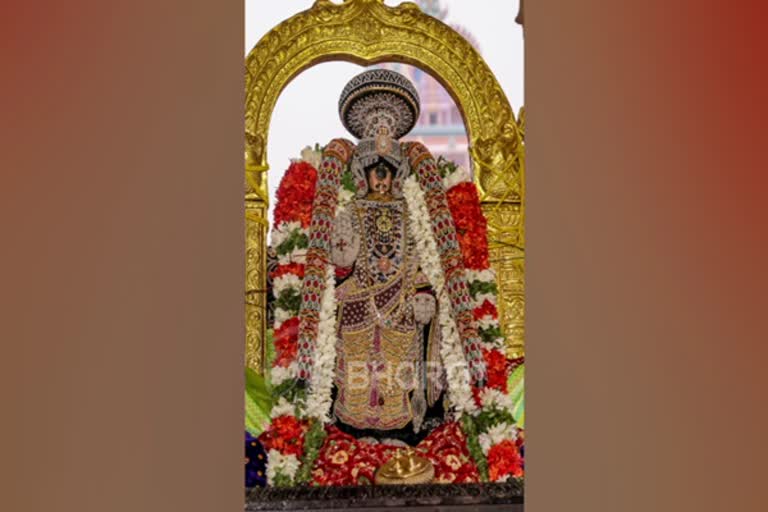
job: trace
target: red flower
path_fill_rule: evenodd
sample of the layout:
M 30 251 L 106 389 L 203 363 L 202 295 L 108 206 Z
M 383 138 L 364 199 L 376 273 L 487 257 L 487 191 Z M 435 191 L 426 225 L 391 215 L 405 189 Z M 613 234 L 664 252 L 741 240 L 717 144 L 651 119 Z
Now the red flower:
M 523 475 L 522 460 L 515 442 L 510 440 L 505 440 L 498 444 L 491 447 L 488 454 L 489 479 L 496 482 L 508 474 L 514 477 L 519 477 Z
M 503 353 L 498 350 L 491 350 L 483 349 L 483 355 L 486 363 L 487 371 L 487 386 L 498 390 L 506 394 L 508 382 L 508 370 L 509 366 L 508 361 Z
M 274 333 L 274 344 L 276 353 L 276 357 L 273 366 L 287 367 L 295 359 L 298 348 L 299 317 L 292 317 L 282 323 L 278 329 Z
M 336 485 L 355 485 L 370 484 L 374 482 L 376 470 L 397 453 L 397 447 L 381 444 L 370 444 L 343 433 L 335 425 L 327 428 L 328 434 L 320 450 L 312 472 L 314 484 L 323 486 Z M 439 481 L 452 481 L 456 483 L 479 482 L 479 476 L 477 468 L 470 456 L 466 444 L 466 439 L 457 423 L 448 423 L 436 429 L 416 447 L 417 453 L 429 459 L 435 467 L 435 478 Z
M 473 313 L 475 320 L 479 320 L 486 316 L 490 315 L 493 319 L 498 319 L 498 312 L 496 307 L 493 303 L 486 299 L 481 305 L 473 310 Z
M 308 428 L 308 424 L 304 421 L 299 421 L 296 417 L 286 415 L 274 418 L 268 429 L 259 436 L 259 439 L 267 450 L 273 449 L 278 451 L 284 455 L 295 455 L 299 458 L 303 453 L 304 435 Z
M 466 445 L 466 438 L 457 423 L 451 422 L 437 428 L 427 436 L 417 448 L 421 453 L 432 462 L 435 468 L 435 481 L 443 483 L 467 483 L 479 481 L 479 473 L 475 464 L 472 460 Z
M 270 278 L 273 280 L 284 275 L 291 274 L 298 276 L 299 278 L 303 278 L 304 274 L 304 264 L 298 263 L 291 263 L 287 264 L 278 265 L 270 274 Z
M 478 407 L 482 407 L 481 392 L 482 392 L 484 388 L 480 388 L 475 386 L 472 386 L 471 390 L 475 404 Z
M 489 268 L 489 258 L 487 236 L 487 221 L 482 211 L 476 186 L 472 183 L 467 182 L 456 185 L 447 192 L 448 204 L 456 227 L 457 237 L 460 247 L 465 267 L 470 269 L 481 270 Z
M 303 161 L 291 163 L 281 182 L 276 195 L 277 201 L 274 213 L 274 225 L 278 226 L 281 222 L 300 222 L 303 228 L 309 227 L 317 177 L 317 170 L 310 164 Z

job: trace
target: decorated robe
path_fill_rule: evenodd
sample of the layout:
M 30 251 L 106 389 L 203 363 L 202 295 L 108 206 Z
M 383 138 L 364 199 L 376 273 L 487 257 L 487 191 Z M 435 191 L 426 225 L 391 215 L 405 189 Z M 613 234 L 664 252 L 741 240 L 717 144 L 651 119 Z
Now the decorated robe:
M 337 287 L 338 309 L 337 364 L 335 377 L 336 395 L 333 413 L 339 421 L 356 429 L 382 431 L 402 429 L 413 422 L 414 432 L 420 429 L 428 407 L 435 405 L 442 389 L 439 360 L 438 330 L 435 321 L 435 302 L 430 294 L 427 281 L 420 269 L 416 247 L 408 228 L 409 217 L 404 200 L 394 199 L 387 201 L 356 199 L 337 218 L 334 230 L 332 257 L 336 266 L 349 276 Z

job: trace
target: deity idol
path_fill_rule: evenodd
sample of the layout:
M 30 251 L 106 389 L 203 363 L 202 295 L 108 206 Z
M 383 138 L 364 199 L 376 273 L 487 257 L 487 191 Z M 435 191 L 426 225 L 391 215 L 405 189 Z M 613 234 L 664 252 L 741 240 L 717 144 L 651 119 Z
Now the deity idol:
M 326 147 L 314 203 L 307 262 L 309 276 L 305 278 L 301 315 L 300 364 L 312 358 L 309 350 L 317 336 L 319 294 L 310 269 L 331 263 L 335 268 L 337 306 L 336 357 L 333 384 L 333 415 L 340 429 L 358 435 L 415 440 L 425 421 L 432 426 L 443 418 L 442 398 L 445 381 L 440 352 L 440 335 L 436 314 L 438 309 L 432 285 L 423 270 L 415 236 L 413 213 L 404 199 L 405 180 L 414 173 L 414 157 L 419 162 L 434 161 L 422 145 L 400 141 L 414 126 L 419 114 L 419 96 L 413 84 L 400 74 L 378 68 L 358 75 L 343 90 L 339 104 L 340 116 L 345 126 L 359 141 L 356 145 L 342 139 L 334 140 Z M 458 302 L 453 304 L 451 316 L 466 314 L 467 295 L 459 257 L 446 262 Z M 337 178 L 347 166 L 356 185 L 354 199 L 342 209 L 336 204 L 331 218 L 329 210 L 338 191 Z M 454 230 L 447 207 L 440 213 L 448 217 L 440 225 L 443 242 L 459 256 Z M 441 179 L 434 165 L 427 164 L 421 171 L 427 182 Z M 464 316 L 464 335 L 477 338 L 470 320 Z M 483 371 L 482 359 L 471 363 Z M 440 195 L 431 194 L 432 203 L 439 202 Z
M 274 297 L 274 342 L 276 357 L 270 373 L 275 397 L 271 425 L 260 437 L 268 453 L 270 482 L 276 485 L 312 482 L 318 485 L 340 485 L 373 480 L 376 469 L 384 481 L 412 470 L 411 478 L 478 481 L 486 454 L 495 461 L 484 478 L 500 479 L 519 472 L 519 459 L 510 459 L 517 433 L 506 393 L 507 367 L 495 303 L 495 278 L 487 263 L 487 242 L 482 230 L 476 247 L 466 247 L 467 231 L 485 227 L 476 189 L 469 179 L 451 179 L 467 219 L 455 220 L 438 164 L 422 144 L 400 140 L 414 127 L 419 114 L 419 97 L 415 88 L 404 76 L 390 70 L 374 69 L 354 77 L 342 92 L 338 107 L 343 124 L 358 141 L 334 139 L 317 155 L 292 165 L 279 188 L 271 252 L 277 259 L 270 272 Z M 416 451 L 393 458 L 393 447 L 413 446 Z M 504 460 L 510 468 L 495 470 Z M 462 225 L 462 243 L 456 231 Z
M 435 322 L 436 302 L 432 288 L 422 270 L 415 240 L 409 229 L 409 216 L 400 185 L 396 194 L 392 183 L 401 183 L 406 165 L 399 145 L 390 136 L 394 129 L 392 117 L 380 112 L 367 118 L 364 134 L 375 134 L 375 137 L 364 137 L 358 145 L 352 159 L 352 171 L 362 185 L 355 199 L 336 218 L 333 230 L 331 260 L 341 277 L 336 288 L 339 312 L 334 413 L 341 429 L 354 434 L 414 440 L 426 418 L 432 427 L 443 417 L 441 399 L 444 382 L 438 348 L 439 331 Z

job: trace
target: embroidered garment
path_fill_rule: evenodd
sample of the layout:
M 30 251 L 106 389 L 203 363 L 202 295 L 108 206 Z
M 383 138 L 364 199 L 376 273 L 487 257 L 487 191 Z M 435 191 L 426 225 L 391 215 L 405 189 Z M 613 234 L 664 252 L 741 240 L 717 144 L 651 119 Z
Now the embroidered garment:
M 414 313 L 414 297 L 417 285 L 424 281 L 418 269 L 418 258 L 407 227 L 408 217 L 403 200 L 383 201 L 356 200 L 352 203 L 351 226 L 355 242 L 348 247 L 359 247 L 351 276 L 339 288 L 339 305 L 336 384 L 338 394 L 334 408 L 335 416 L 347 425 L 360 429 L 392 430 L 402 428 L 412 421 L 418 427 L 426 409 L 424 395 L 424 325 L 433 319 L 424 317 L 418 323 Z M 348 232 L 350 221 L 342 217 L 338 220 L 343 232 Z M 348 262 L 351 254 L 347 251 L 333 253 Z M 334 246 L 345 240 L 334 236 Z

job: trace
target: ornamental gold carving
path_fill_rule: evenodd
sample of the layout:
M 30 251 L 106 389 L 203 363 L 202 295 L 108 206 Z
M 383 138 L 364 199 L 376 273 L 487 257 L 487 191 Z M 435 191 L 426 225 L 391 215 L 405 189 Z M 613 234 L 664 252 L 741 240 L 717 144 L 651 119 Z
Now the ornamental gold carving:
M 266 283 L 266 206 L 269 200 L 266 173 L 268 169 L 267 146 L 271 116 L 280 94 L 287 84 L 304 70 L 322 62 L 340 60 L 366 65 L 384 62 L 400 62 L 416 66 L 428 72 L 444 85 L 455 101 L 462 114 L 471 144 L 470 156 L 485 211 L 490 215 L 491 245 L 499 280 L 501 309 L 511 346 L 522 348 L 522 277 L 524 182 L 524 113 L 516 117 L 502 89 L 482 57 L 461 34 L 437 19 L 423 13 L 415 3 L 405 2 L 395 7 L 386 6 L 382 0 L 347 0 L 338 5 L 328 0 L 317 0 L 312 7 L 282 22 L 265 35 L 247 56 L 245 64 L 245 166 L 246 208 L 254 223 L 263 227 L 246 229 L 246 244 L 250 251 L 246 259 L 247 361 L 252 368 L 262 371 L 265 331 L 264 314 L 253 309 L 261 306 L 252 290 L 263 290 Z M 517 210 L 516 224 L 508 224 L 499 214 Z M 519 287 L 512 289 L 505 280 L 513 278 L 509 265 L 517 272 Z M 262 223 L 255 221 L 257 209 Z
M 267 204 L 259 199 L 246 200 L 245 237 L 246 249 L 245 317 L 246 327 L 246 365 L 254 370 L 262 371 L 265 363 L 266 303 L 266 272 Z

